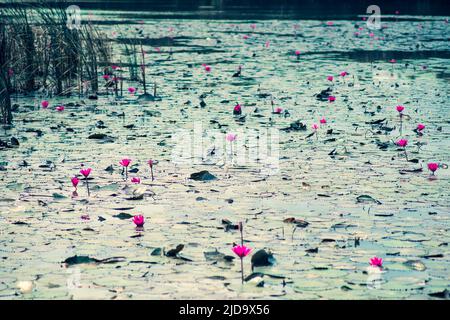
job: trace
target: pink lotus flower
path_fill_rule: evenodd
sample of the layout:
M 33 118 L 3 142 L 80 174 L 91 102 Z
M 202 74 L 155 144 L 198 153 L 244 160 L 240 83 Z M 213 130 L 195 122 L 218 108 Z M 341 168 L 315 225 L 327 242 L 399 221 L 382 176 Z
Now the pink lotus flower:
M 318 130 L 319 129 L 319 125 L 315 123 L 312 125 L 312 129 L 314 130 Z
M 232 133 L 228 133 L 226 136 L 226 140 L 230 142 L 232 142 L 236 140 L 237 135 Z
M 332 26 L 334 23 L 332 21 L 328 21 L 326 24 L 329 26 Z
M 271 47 L 270 46 L 270 41 L 266 41 L 265 46 L 267 48 Z
M 369 32 L 369 37 L 373 38 L 375 36 L 373 32 L 371 32 L 370 34 Z
M 376 257 L 371 258 L 370 261 L 370 265 L 374 267 L 377 267 L 382 268 L 383 260 L 384 259 L 374 256 Z
M 132 87 L 130 87 L 129 86 L 128 91 L 130 94 L 134 94 L 136 92 L 136 88 Z
M 326 124 L 327 122 L 325 118 L 323 116 L 320 120 L 321 125 L 322 124 Z
M 406 108 L 404 106 L 398 105 L 397 107 L 396 105 L 396 109 L 399 113 L 404 112 L 402 111 Z
M 336 97 L 334 96 L 329 96 L 328 98 L 329 102 L 334 102 L 336 99 Z
M 132 183 L 139 184 L 141 181 L 142 180 L 138 177 L 133 177 L 131 180 Z
M 236 115 L 240 115 L 242 113 L 242 109 L 240 104 L 236 104 L 233 109 L 233 114 Z
M 43 100 L 41 103 L 42 108 L 46 109 L 47 107 L 48 109 L 49 104 L 50 103 L 46 100 Z
M 274 113 L 278 114 L 282 114 L 280 113 L 284 110 L 280 107 L 276 107 L 278 108 L 275 108 Z
M 396 63 L 397 62 L 396 59 L 392 59 L 388 61 L 391 63 Z
M 242 259 L 243 258 L 247 256 L 251 251 L 252 249 L 244 245 L 240 246 L 241 245 L 237 245 L 233 247 L 232 250 L 238 257 Z
M 61 105 L 57 106 L 55 109 L 57 110 L 55 111 L 61 112 L 65 110 L 65 107 Z
M 301 52 L 299 51 L 301 50 L 296 50 L 295 53 L 296 56 L 299 56 Z
M 244 35 L 243 38 L 244 39 L 248 39 L 250 37 L 248 35 Z
M 348 75 L 349 74 L 345 71 L 342 71 L 340 74 L 340 76 L 344 77 Z
M 76 189 L 79 182 L 79 179 L 76 177 L 72 177 L 71 180 L 73 187 Z
M 108 74 L 106 74 L 102 76 L 104 80 L 108 81 L 110 77 Z
M 136 226 L 139 227 L 143 227 L 143 226 L 145 223 L 145 219 L 143 215 L 137 215 L 133 217 L 133 221 Z
M 331 76 L 327 76 L 327 80 L 329 81 L 333 81 L 334 79 L 334 77 L 330 75 Z
M 88 169 L 84 169 L 80 170 L 80 174 L 82 174 L 87 180 L 87 178 L 90 174 L 92 170 L 91 168 L 86 168 Z
M 119 68 L 120 67 L 116 65 L 112 65 L 111 68 L 114 70 L 118 70 Z
M 408 140 L 404 139 L 400 139 L 395 143 L 399 146 L 405 148 L 407 146 L 408 142 Z
M 210 72 L 211 70 L 211 66 L 207 65 L 205 65 L 204 68 L 206 72 Z
M 439 164 L 437 163 L 428 163 L 427 165 L 429 170 L 433 173 L 434 176 L 435 171 L 439 168 Z
M 119 163 L 121 165 L 124 167 L 128 167 L 132 160 L 127 158 L 122 159 Z
M 424 125 L 420 123 L 417 125 L 417 131 L 420 132 L 425 129 L 425 125 Z

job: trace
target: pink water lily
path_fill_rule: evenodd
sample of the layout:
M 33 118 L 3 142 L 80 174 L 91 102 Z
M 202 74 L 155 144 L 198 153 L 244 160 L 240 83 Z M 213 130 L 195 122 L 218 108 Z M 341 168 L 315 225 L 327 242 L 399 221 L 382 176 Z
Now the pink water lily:
M 326 124 L 327 122 L 325 118 L 323 117 L 319 120 L 321 124 Z
M 333 81 L 334 77 L 330 75 L 331 76 L 327 76 L 327 80 L 329 81 Z
M 425 129 L 425 125 L 424 125 L 420 123 L 417 125 L 417 131 L 420 132 Z
M 91 168 L 86 168 L 88 169 L 84 169 L 80 170 L 80 174 L 82 174 L 86 179 L 89 176 L 92 170 Z
M 108 81 L 110 79 L 110 75 L 106 74 L 102 76 L 105 81 Z
M 236 115 L 240 115 L 242 113 L 242 109 L 240 104 L 236 104 L 233 109 L 233 114 Z
M 233 247 L 232 250 L 238 257 L 242 259 L 243 258 L 247 256 L 251 251 L 252 249 L 243 245 L 237 245 Z
M 427 165 L 428 169 L 432 172 L 433 176 L 435 172 L 439 167 L 439 164 L 434 162 L 430 162 L 432 163 L 428 163 Z
M 384 259 L 374 256 L 376 257 L 371 258 L 370 261 L 370 265 L 374 267 L 377 267 L 382 268 L 383 260 Z
M 211 70 L 211 66 L 207 65 L 204 65 L 204 69 L 206 72 L 210 72 Z
M 300 50 L 295 50 L 295 55 L 298 56 L 301 54 Z
M 329 96 L 328 98 L 329 102 L 334 102 L 336 99 L 336 97 L 334 96 Z
M 244 35 L 243 38 L 244 40 L 249 38 L 249 36 L 248 35 Z
M 226 140 L 230 142 L 232 142 L 236 140 L 237 136 L 237 135 L 232 133 L 228 133 L 226 136 Z
M 139 227 L 143 227 L 143 226 L 145 223 L 145 219 L 143 215 L 137 215 L 133 217 L 133 221 L 136 226 Z
M 130 94 L 134 94 L 136 92 L 136 88 L 132 87 L 130 87 L 129 86 L 128 91 Z
M 49 105 L 49 101 L 45 100 L 44 99 L 41 103 L 42 108 L 46 109 L 46 107 L 47 109 Z
M 119 163 L 120 165 L 124 167 L 128 167 L 130 164 L 132 160 L 127 158 L 122 159 Z
M 392 59 L 388 61 L 391 63 L 396 63 L 397 62 L 396 59 Z
M 399 106 L 396 106 L 396 110 L 400 113 L 402 113 L 405 108 L 405 107 L 401 105 L 397 105 Z
M 133 177 L 131 180 L 131 182 L 136 184 L 140 184 L 141 180 L 139 177 Z
M 406 139 L 400 139 L 395 143 L 399 146 L 405 148 L 407 145 L 408 144 L 408 140 Z
M 319 129 L 319 125 L 315 123 L 312 125 L 312 129 L 314 130 L 318 130 Z
M 280 107 L 276 107 L 278 108 L 275 108 L 274 113 L 278 114 L 282 114 L 280 113 L 284 110 Z
M 65 110 L 65 107 L 62 105 L 60 105 L 56 107 L 56 111 L 61 112 Z
M 79 179 L 76 177 L 72 177 L 71 180 L 72 184 L 75 189 L 77 189 L 77 185 L 79 184 Z
M 340 76 L 344 77 L 348 75 L 349 74 L 345 71 L 342 71 L 340 74 Z

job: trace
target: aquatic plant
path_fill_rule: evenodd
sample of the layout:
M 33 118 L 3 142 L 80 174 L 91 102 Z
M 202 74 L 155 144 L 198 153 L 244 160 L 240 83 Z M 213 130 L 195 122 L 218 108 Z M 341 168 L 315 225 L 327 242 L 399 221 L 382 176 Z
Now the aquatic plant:
M 77 190 L 77 186 L 79 182 L 79 179 L 76 177 L 72 177 L 71 180 L 72 184 L 75 189 L 75 191 Z
M 326 124 L 327 122 L 325 118 L 323 117 L 319 120 L 320 124 Z
M 128 167 L 130 164 L 132 160 L 127 158 L 122 159 L 119 163 L 124 169 L 125 171 L 125 180 L 129 179 L 128 178 Z
M 434 162 L 431 162 L 427 164 L 428 169 L 431 171 L 433 176 L 435 175 L 435 170 L 436 172 L 439 167 L 439 164 Z
M 234 106 L 233 111 L 233 115 L 241 115 L 242 111 L 241 105 L 238 103 Z
M 141 181 L 142 180 L 138 177 L 133 177 L 131 180 L 132 183 L 139 184 Z
M 145 222 L 145 219 L 143 215 L 135 215 L 132 220 L 135 225 L 140 228 L 144 226 Z
M 317 141 L 318 139 L 318 133 L 319 125 L 315 123 L 312 125 L 312 129 L 314 130 L 314 134 L 315 134 Z
M 153 182 L 154 180 L 153 165 L 155 164 L 154 160 L 150 159 L 149 161 L 148 159 L 148 163 L 150 168 L 151 174 L 151 178 Z
M 89 187 L 88 178 L 92 170 L 91 168 L 87 168 L 85 169 L 81 169 L 80 171 L 80 175 L 81 173 L 84 177 L 85 183 L 87 188 L 88 196 L 90 196 L 90 191 Z
M 402 134 L 403 116 L 403 112 L 405 108 L 405 107 L 401 105 L 397 105 L 399 106 L 396 106 L 396 110 L 397 110 L 399 114 L 400 124 L 400 135 Z
M 371 258 L 369 264 L 374 267 L 377 267 L 382 268 L 383 260 L 384 259 L 374 256 L 376 257 Z
M 408 143 L 408 140 L 406 139 L 401 139 L 397 140 L 396 144 L 401 147 L 403 148 L 406 159 L 407 161 L 408 159 L 407 153 L 406 151 L 406 147 Z
M 241 243 L 241 245 L 234 245 L 232 249 L 232 250 L 240 259 L 241 272 L 241 276 L 242 284 L 244 283 L 244 276 L 243 259 L 251 252 L 251 248 L 247 247 L 243 244 L 244 240 L 243 233 L 243 223 L 241 222 L 240 221 L 238 226 L 240 231 Z

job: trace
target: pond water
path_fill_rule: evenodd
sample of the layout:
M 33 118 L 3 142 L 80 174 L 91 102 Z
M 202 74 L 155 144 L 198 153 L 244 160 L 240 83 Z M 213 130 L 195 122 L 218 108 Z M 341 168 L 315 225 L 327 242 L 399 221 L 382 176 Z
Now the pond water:
M 90 18 L 112 39 L 113 63 L 124 69 L 125 87 L 136 86 L 137 94 L 124 93 L 124 98 L 115 99 L 102 88 L 97 101 L 85 97 L 49 98 L 51 108 L 44 110 L 38 106 L 44 97 L 13 97 L 18 106 L 13 127 L 1 129 L 0 140 L 18 139 L 19 146 L 0 150 L 0 298 L 124 299 L 430 299 L 449 288 L 450 171 L 445 169 L 449 162 L 450 26 L 443 17 L 399 16 L 382 19 L 383 29 L 371 31 L 363 20 L 217 20 L 154 18 L 160 14 L 118 11 L 94 11 Z M 214 251 L 233 256 L 231 247 L 241 239 L 238 230 L 225 230 L 224 218 L 235 224 L 243 220 L 245 244 L 254 250 L 271 250 L 276 264 L 253 269 L 263 274 L 264 286 L 250 280 L 242 286 L 238 259 L 228 262 Z M 156 82 L 158 101 L 139 100 L 143 84 L 127 80 L 129 64 L 122 44 L 131 41 L 142 43 L 147 57 L 146 75 L 150 94 Z M 74 197 L 70 178 L 79 173 L 82 164 L 92 168 L 89 197 L 82 180 Z M 142 178 L 139 186 L 124 181 L 119 161 L 125 157 L 132 158 L 129 176 Z M 202 182 L 189 179 L 191 173 L 207 170 L 218 179 Z M 372 256 L 383 257 L 383 270 L 374 274 L 368 267 Z M 176 259 L 156 253 L 160 247 L 164 253 L 181 244 L 185 246 Z M 145 230 L 136 230 L 129 215 L 145 215 Z M 261 152 L 251 161 L 239 158 L 238 153 L 252 152 L 259 142 Z M 336 101 L 319 100 L 316 95 L 330 86 Z M 429 161 L 443 164 L 432 179 L 427 168 Z M 283 220 L 293 217 L 309 222 L 306 227 L 297 227 Z M 77 255 L 97 259 L 74 264 L 63 262 Z M 407 156 L 394 142 L 401 137 L 408 139 Z M 306 130 L 284 130 L 298 119 L 306 126 Z M 242 104 L 244 119 L 232 115 L 236 102 Z M 238 133 L 232 149 L 224 137 L 225 133 Z M 245 276 L 251 275 L 251 254 L 244 259 Z M 326 120 L 312 137 L 311 126 L 324 116 Z M 271 96 L 274 104 L 290 114 L 272 114 Z M 401 130 L 396 105 L 405 105 Z M 153 182 L 150 177 L 148 159 L 155 159 Z M 271 158 L 263 151 L 265 139 L 270 140 Z M 220 156 L 206 159 L 212 144 Z M 413 131 L 419 122 L 425 125 L 422 136 Z M 106 134 L 106 139 L 87 139 L 93 134 Z M 19 282 L 32 285 L 31 290 L 17 288 Z M 58 103 L 66 105 L 63 113 L 53 110 Z M 241 65 L 241 77 L 231 77 Z M 212 66 L 208 73 L 201 64 Z

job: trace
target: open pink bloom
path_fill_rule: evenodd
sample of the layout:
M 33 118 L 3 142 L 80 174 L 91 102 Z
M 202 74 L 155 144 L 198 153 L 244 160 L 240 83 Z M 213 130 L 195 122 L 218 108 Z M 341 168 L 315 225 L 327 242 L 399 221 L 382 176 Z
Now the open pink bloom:
M 274 113 L 280 114 L 283 110 L 281 107 L 277 107 L 276 109 L 275 107 Z
M 396 63 L 397 62 L 396 59 L 392 59 L 388 62 L 392 63 Z
M 228 133 L 226 136 L 226 140 L 230 142 L 232 142 L 236 140 L 237 135 L 232 133 Z
M 132 183 L 139 184 L 141 181 L 142 180 L 138 177 L 133 177 L 131 180 Z
M 408 140 L 404 139 L 400 139 L 395 143 L 399 146 L 405 148 L 408 143 Z
M 396 109 L 399 113 L 404 112 L 402 111 L 406 108 L 404 106 L 398 105 L 397 107 L 396 105 Z
M 84 169 L 80 170 L 80 173 L 86 178 L 89 176 L 92 170 L 91 168 L 86 168 L 88 169 Z
M 375 256 L 376 257 L 371 258 L 370 261 L 370 265 L 374 267 L 378 267 L 381 268 L 383 263 L 383 259 Z
M 49 103 L 47 100 L 45 100 L 41 102 L 41 104 L 42 108 L 46 109 L 47 107 L 48 109 Z
M 345 71 L 342 71 L 340 74 L 340 76 L 344 77 L 349 74 Z
M 210 72 L 211 70 L 211 66 L 207 65 L 205 65 L 204 68 L 206 72 Z
M 77 188 L 78 182 L 79 184 L 79 179 L 76 177 L 72 177 L 71 180 L 72 184 L 74 188 Z
M 326 124 L 327 122 L 325 118 L 323 116 L 320 120 L 321 125 L 322 124 Z
M 428 163 L 427 165 L 429 170 L 433 172 L 433 173 L 438 169 L 439 165 L 438 163 Z
M 105 81 L 109 80 L 110 76 L 106 74 L 102 76 L 104 80 L 107 80 Z
M 300 53 L 300 50 L 296 50 L 295 53 L 296 56 L 300 55 L 301 51 Z
M 150 159 L 149 161 L 148 159 L 148 163 L 150 167 L 153 167 L 154 163 L 154 161 Z
M 246 245 L 240 246 L 241 245 L 237 245 L 233 247 L 232 250 L 238 257 L 243 258 L 247 256 L 251 251 L 251 248 L 244 246 Z
M 128 167 L 132 160 L 127 158 L 122 159 L 119 163 L 121 165 L 124 167 Z
M 425 125 L 424 125 L 420 123 L 417 125 L 417 131 L 419 131 L 419 132 L 425 129 Z
M 329 81 L 333 81 L 334 77 L 332 76 L 327 76 L 327 80 Z
M 319 129 L 319 125 L 315 123 L 312 125 L 312 129 L 314 130 L 318 130 Z
M 136 226 L 138 227 L 142 227 L 144 225 L 145 221 L 145 220 L 144 216 L 140 215 L 137 215 L 133 217 L 133 221 Z
M 60 105 L 56 107 L 56 109 L 59 113 L 60 112 L 64 111 L 65 107 L 61 105 Z
M 336 99 L 336 97 L 334 96 L 329 96 L 328 98 L 329 102 L 334 102 Z
M 132 87 L 130 87 L 129 86 L 128 91 L 130 94 L 134 94 L 136 92 L 136 88 Z
M 369 37 L 373 37 L 372 38 L 375 36 L 373 32 L 371 32 L 370 34 L 369 32 Z

